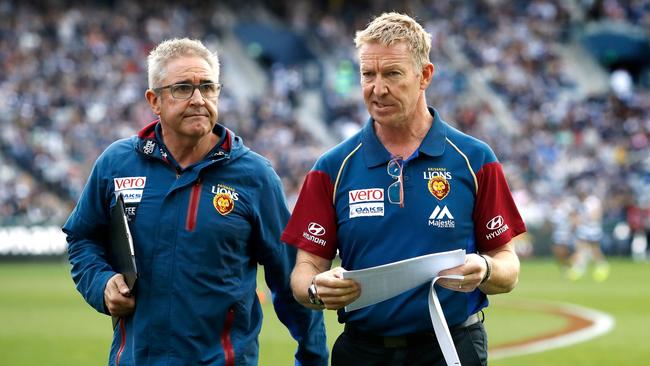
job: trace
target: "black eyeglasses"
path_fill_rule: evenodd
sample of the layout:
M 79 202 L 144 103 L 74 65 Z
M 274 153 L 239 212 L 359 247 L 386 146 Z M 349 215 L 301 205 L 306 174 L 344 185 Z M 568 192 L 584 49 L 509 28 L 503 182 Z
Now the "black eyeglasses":
M 403 161 L 402 157 L 398 156 L 389 161 L 387 168 L 387 172 L 392 178 L 397 180 L 390 185 L 387 190 L 388 198 L 389 202 L 393 204 L 399 204 L 402 209 L 404 206 L 404 201 L 403 178 Z
M 213 99 L 219 96 L 222 85 L 218 83 L 208 82 L 207 83 L 195 84 L 184 83 L 172 84 L 152 89 L 157 93 L 164 89 L 169 88 L 171 94 L 174 99 L 185 100 L 191 98 L 197 88 L 204 99 Z

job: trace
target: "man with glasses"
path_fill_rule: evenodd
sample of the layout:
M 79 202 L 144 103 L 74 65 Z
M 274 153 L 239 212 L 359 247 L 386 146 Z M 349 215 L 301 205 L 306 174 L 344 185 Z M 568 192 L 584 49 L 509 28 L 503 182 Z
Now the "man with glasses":
M 63 228 L 67 236 L 72 276 L 81 294 L 97 311 L 120 318 L 115 330 L 109 358 L 109 365 L 256 365 L 258 361 L 258 336 L 262 322 L 262 311 L 256 292 L 257 263 L 265 266 L 266 281 L 273 293 L 273 302 L 277 315 L 297 341 L 296 364 L 325 366 L 328 358 L 322 314 L 302 307 L 292 296 L 288 282 L 296 251 L 280 242 L 280 234 L 289 217 L 280 181 L 269 162 L 243 145 L 242 139 L 217 122 L 219 91 L 219 59 L 198 40 L 174 39 L 160 43 L 148 56 L 149 88 L 144 95 L 157 119 L 145 127 L 135 136 L 115 142 L 98 158 L 77 205 Z M 133 289 L 129 290 L 122 274 L 116 274 L 107 259 L 110 213 L 119 193 L 124 199 L 133 242 L 138 276 Z
M 487 365 L 487 342 L 481 310 L 488 305 L 487 295 L 512 291 L 518 280 L 519 261 L 510 240 L 525 231 L 525 226 L 514 203 L 501 167 L 491 149 L 484 143 L 457 130 L 444 122 L 436 110 L 426 105 L 425 91 L 434 76 L 434 66 L 429 60 L 431 37 L 413 18 L 397 13 L 386 13 L 373 20 L 364 30 L 357 32 L 355 41 L 360 61 L 360 73 L 363 96 L 370 118 L 361 131 L 321 156 L 307 176 L 291 218 L 281 239 L 299 249 L 291 280 L 294 296 L 309 308 L 338 310 L 339 321 L 345 324 L 345 330 L 337 340 L 332 351 L 332 365 L 446 365 L 445 360 L 435 337 L 427 303 L 429 285 L 423 285 L 380 303 L 347 313 L 343 308 L 358 298 L 363 290 L 352 280 L 342 278 L 342 271 L 362 269 L 438 252 L 465 249 L 467 256 L 463 265 L 443 271 L 439 275 L 459 275 L 461 279 L 442 279 L 437 282 L 442 288 L 437 291 L 462 366 Z M 337 251 L 341 259 L 341 267 L 330 268 Z

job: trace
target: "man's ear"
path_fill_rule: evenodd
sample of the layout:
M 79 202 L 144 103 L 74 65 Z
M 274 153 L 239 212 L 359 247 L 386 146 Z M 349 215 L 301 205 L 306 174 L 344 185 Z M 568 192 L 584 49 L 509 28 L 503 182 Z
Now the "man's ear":
M 421 76 L 422 76 L 421 80 L 420 85 L 421 90 L 426 90 L 428 87 L 432 79 L 435 72 L 435 68 L 433 64 L 431 63 L 427 63 L 427 64 L 423 66 L 422 72 Z
M 161 95 L 156 94 L 152 89 L 148 89 L 145 93 L 145 97 L 151 109 L 154 114 L 159 116 L 161 111 Z

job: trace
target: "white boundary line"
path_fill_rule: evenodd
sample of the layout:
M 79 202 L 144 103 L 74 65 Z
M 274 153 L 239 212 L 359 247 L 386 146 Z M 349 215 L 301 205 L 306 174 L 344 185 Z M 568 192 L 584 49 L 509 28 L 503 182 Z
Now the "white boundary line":
M 556 336 L 552 338 L 533 341 L 526 343 L 503 348 L 499 348 L 489 352 L 489 359 L 499 359 L 503 358 L 547 351 L 553 349 L 565 347 L 592 339 L 610 332 L 615 327 L 615 319 L 610 315 L 603 312 L 573 304 L 563 303 L 535 303 L 538 305 L 543 305 L 546 309 L 553 308 L 559 310 L 564 313 L 589 321 L 593 324 L 583 329 Z M 544 308 L 538 310 L 544 312 Z

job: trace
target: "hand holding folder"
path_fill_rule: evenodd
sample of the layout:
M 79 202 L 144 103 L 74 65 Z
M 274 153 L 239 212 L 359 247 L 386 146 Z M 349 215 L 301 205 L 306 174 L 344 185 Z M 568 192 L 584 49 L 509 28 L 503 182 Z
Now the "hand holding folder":
M 128 224 L 128 220 L 126 215 L 122 193 L 118 193 L 116 199 L 116 205 L 111 209 L 110 231 L 108 255 L 109 257 L 109 263 L 115 272 L 122 274 L 128 287 L 132 292 L 137 278 L 137 272 L 133 242 Z M 120 317 L 112 316 L 113 328 L 117 325 Z

